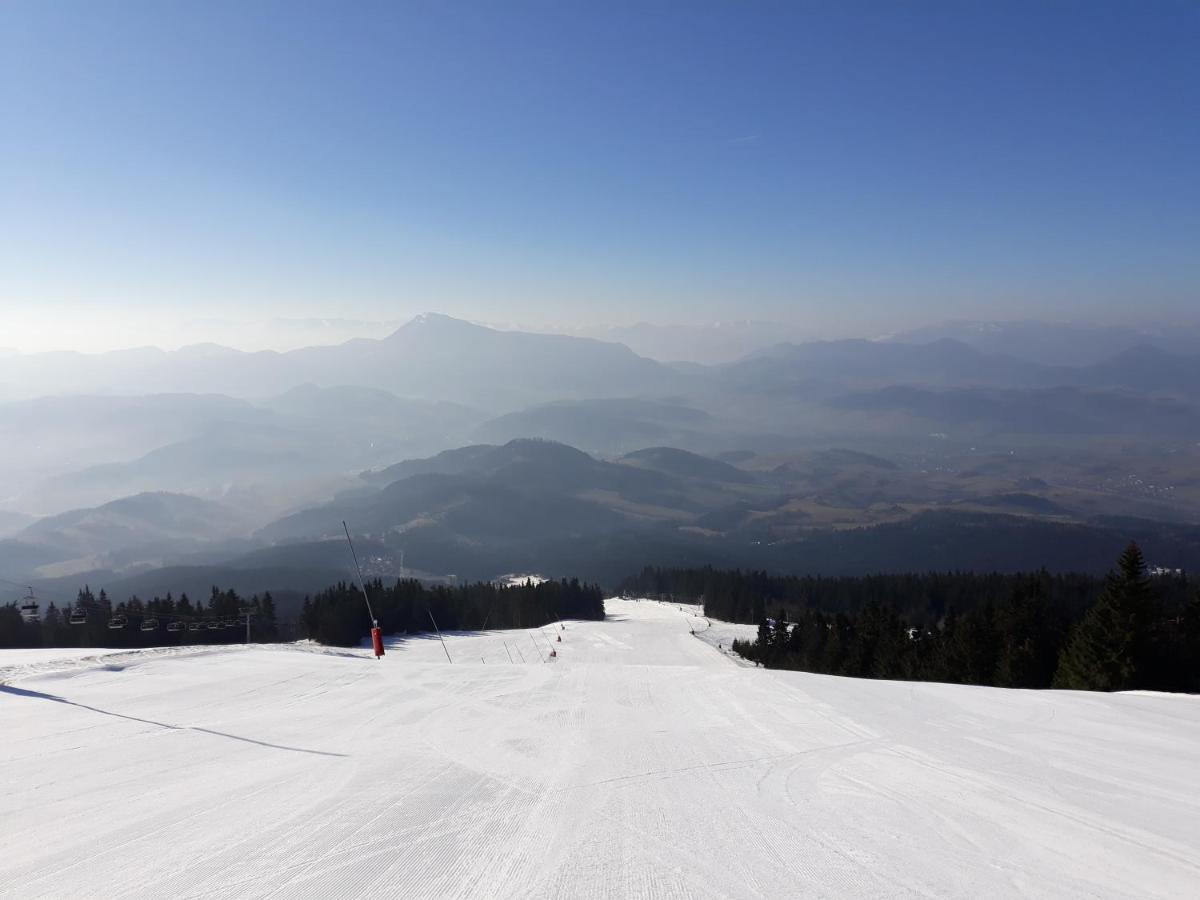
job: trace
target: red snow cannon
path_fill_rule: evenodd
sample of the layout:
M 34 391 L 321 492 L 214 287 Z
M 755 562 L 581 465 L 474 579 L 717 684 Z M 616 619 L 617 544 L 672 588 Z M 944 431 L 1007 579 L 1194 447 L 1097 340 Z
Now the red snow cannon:
M 384 656 L 384 649 L 381 630 L 378 626 L 371 629 L 371 636 L 374 655 L 377 658 Z

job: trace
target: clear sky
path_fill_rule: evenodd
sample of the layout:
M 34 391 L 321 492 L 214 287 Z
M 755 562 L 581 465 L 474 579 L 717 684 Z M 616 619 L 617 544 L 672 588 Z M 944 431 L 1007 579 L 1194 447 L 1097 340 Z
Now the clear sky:
M 0 347 L 115 346 L 235 335 L 236 323 L 316 316 L 391 322 L 428 309 L 481 320 L 552 324 L 754 318 L 806 323 L 816 333 L 865 333 L 946 318 L 1132 318 L 1194 316 L 1200 297 L 1200 2 L 953 2 L 491 3 L 128 2 L 8 0 L 0 10 Z

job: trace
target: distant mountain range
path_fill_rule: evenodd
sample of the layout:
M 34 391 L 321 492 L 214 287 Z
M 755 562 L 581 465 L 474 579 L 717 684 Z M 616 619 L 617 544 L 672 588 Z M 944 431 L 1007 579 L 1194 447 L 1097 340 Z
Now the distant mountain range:
M 500 331 L 433 314 L 416 318 L 386 338 L 279 353 L 244 353 L 212 345 L 194 345 L 172 353 L 146 349 L 90 356 L 77 354 L 6 355 L 0 359 L 0 390 L 51 395 L 0 404 L 0 430 L 9 436 L 0 470 L 0 509 L 26 514 L 54 513 L 148 491 L 184 492 L 259 508 L 264 517 L 333 493 L 363 469 L 470 443 L 503 443 L 521 437 L 542 437 L 611 457 L 656 444 L 712 454 L 744 449 L 777 453 L 809 443 L 912 438 L 935 433 L 970 441 L 1015 434 L 1050 440 L 1066 433 L 1176 439 L 1199 436 L 1200 354 L 1188 355 L 1140 344 L 1084 366 L 1037 364 L 1014 354 L 1024 346 L 1085 345 L 1092 332 L 1073 326 L 1047 326 L 1041 345 L 1032 341 L 1033 325 L 958 326 L 924 344 L 915 333 L 886 341 L 853 340 L 774 344 L 722 365 L 665 366 L 617 344 L 587 338 Z M 1108 347 L 1146 336 L 1116 329 L 1097 330 Z M 1183 329 L 1168 342 L 1186 349 L 1189 334 Z
M 211 345 L 191 346 L 171 353 L 149 348 L 94 355 L 54 353 L 0 357 L 0 384 L 9 398 L 69 393 L 144 393 L 151 385 L 156 392 L 211 393 L 261 400 L 309 383 L 324 387 L 348 385 L 381 389 L 402 396 L 454 402 L 503 412 L 556 399 L 622 395 L 669 390 L 675 382 L 673 371 L 618 344 L 571 336 L 498 331 L 436 314 L 427 314 L 414 319 L 383 340 L 354 339 L 338 345 L 306 348 L 285 353 L 268 352 L 246 353 Z
M 756 351 L 784 340 L 800 341 L 804 336 L 802 328 L 777 322 L 743 320 L 739 321 L 716 321 L 698 324 L 661 324 L 642 322 L 631 325 L 584 328 L 577 331 L 579 335 L 623 344 L 640 355 L 663 362 L 685 362 L 708 365 L 732 362 Z
M 881 534 L 904 545 L 906 529 L 948 529 L 952 517 L 1009 516 L 998 526 L 1025 537 L 1039 529 L 1068 529 L 1078 547 L 1112 539 L 1111 515 L 1161 537 L 1165 559 L 1192 559 L 1163 535 L 1194 526 L 1200 504 L 1200 355 L 1187 332 L 1146 334 L 1075 326 L 965 325 L 882 340 L 776 342 L 717 364 L 664 364 L 619 344 L 590 338 L 497 330 L 427 314 L 387 336 L 283 353 L 244 353 L 213 345 L 95 355 L 0 355 L 0 395 L 26 397 L 0 405 L 0 579 L 136 578 L 166 566 L 189 572 L 340 573 L 345 562 L 334 539 L 346 518 L 373 548 L 367 565 L 377 574 L 395 574 L 403 551 L 411 569 L 432 577 L 482 577 L 509 571 L 623 575 L 631 565 L 679 560 L 784 569 L 802 564 L 840 571 L 893 562 Z M 910 563 L 940 560 L 932 545 Z M 308 575 L 282 579 L 291 588 L 313 581 Z
M 139 593 L 226 588 L 281 591 L 290 601 L 352 572 L 341 531 L 345 519 L 355 532 L 365 570 L 370 577 L 491 578 L 512 570 L 583 576 L 611 583 L 646 564 L 727 566 L 836 574 L 952 568 L 1015 570 L 1034 568 L 1103 570 L 1127 539 L 1139 539 L 1155 565 L 1190 568 L 1200 565 L 1200 525 L 1189 500 L 1200 488 L 1194 453 L 1140 466 L 1152 485 L 1128 475 L 1129 459 L 1119 451 L 1104 468 L 1091 456 L 1082 467 L 1030 453 L 962 451 L 911 455 L 897 461 L 846 447 L 762 455 L 747 450 L 723 460 L 670 447 L 648 447 L 608 461 L 551 441 L 520 439 L 500 445 L 472 445 L 363 472 L 332 501 L 317 503 L 256 527 L 242 508 L 175 494 L 145 494 L 40 520 L 0 543 L 0 571 L 11 587 L 0 591 L 3 601 L 24 582 L 61 597 L 82 583 Z M 1173 500 L 1174 489 L 1192 492 Z
M 380 564 L 396 573 L 400 551 L 406 551 L 409 566 L 476 577 L 525 565 L 562 574 L 567 559 L 599 577 L 660 553 L 672 558 L 713 556 L 738 564 L 787 568 L 789 555 L 813 546 L 873 548 L 868 556 L 851 560 L 842 549 L 827 560 L 806 557 L 806 566 L 831 571 L 864 571 L 891 551 L 872 545 L 874 529 L 888 527 L 884 534 L 901 535 L 908 529 L 951 528 L 954 515 L 985 523 L 990 515 L 1013 514 L 996 520 L 999 541 L 1023 539 L 1042 530 L 1065 527 L 1079 547 L 1102 545 L 1106 553 L 1114 539 L 1108 526 L 1093 525 L 1092 494 L 1025 478 L 1001 478 L 986 472 L 952 474 L 937 497 L 921 492 L 913 472 L 885 459 L 847 449 L 810 453 L 778 465 L 766 459 L 752 469 L 669 447 L 646 448 L 612 461 L 601 461 L 570 447 L 546 441 L 518 440 L 502 445 L 471 446 L 363 474 L 368 490 L 283 518 L 256 534 L 277 548 L 258 552 L 255 562 L 275 564 L 297 544 L 315 548 L 339 535 L 343 519 L 378 544 Z M 1183 541 L 1171 554 L 1189 556 L 1190 541 L 1200 538 L 1197 525 L 1151 525 L 1143 520 L 1133 530 Z M 992 551 L 1001 568 L 1016 568 L 1002 545 Z M 913 554 L 913 561 L 937 559 L 933 545 Z M 590 547 L 611 558 L 583 563 Z M 1021 553 L 1035 552 L 1031 543 Z
M 1153 331 L 1035 322 L 949 324 L 880 339 L 779 343 L 789 332 L 770 323 L 732 323 L 697 329 L 725 348 L 718 365 L 671 367 L 641 355 L 622 343 L 575 336 L 495 330 L 437 314 L 424 314 L 382 339 L 362 339 L 286 352 L 242 352 L 210 344 L 189 346 L 174 352 L 145 348 L 102 354 L 53 353 L 0 355 L 0 395 L 15 399 L 67 394 L 141 394 L 148 393 L 217 394 L 260 401 L 309 385 L 326 389 L 350 385 L 431 402 L 450 402 L 496 414 L 563 400 L 683 396 L 710 380 L 777 389 L 812 383 L 912 382 L 955 385 L 1123 387 L 1161 391 L 1194 390 L 1200 365 L 1200 327 Z M 630 336 L 658 326 L 642 325 L 598 332 L 611 337 Z
M 912 425 L 896 419 L 915 418 L 921 430 L 952 429 L 961 432 L 1054 435 L 1131 435 L 1154 434 L 1163 436 L 1186 437 L 1200 435 L 1200 407 L 1174 398 L 1148 398 L 1126 392 L 1094 390 L 1066 387 L 1018 390 L 997 388 L 955 388 L 940 390 L 907 386 L 890 387 L 841 394 L 829 401 L 830 406 L 841 411 L 868 414 L 875 423 L 885 423 L 900 432 Z
M 961 321 L 923 327 L 892 336 L 888 341 L 912 344 L 924 344 L 947 339 L 964 343 L 981 352 L 1010 356 L 1045 366 L 1093 366 L 1137 348 L 1145 348 L 1181 356 L 1200 355 L 1200 324 L 1155 325 L 1143 328 L 1024 320 L 1003 322 Z

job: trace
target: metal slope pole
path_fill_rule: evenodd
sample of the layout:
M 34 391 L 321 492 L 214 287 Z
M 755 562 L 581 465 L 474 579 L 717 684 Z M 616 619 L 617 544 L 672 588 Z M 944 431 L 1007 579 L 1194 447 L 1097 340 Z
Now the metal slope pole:
M 545 659 L 541 659 L 540 652 L 540 648 L 537 644 L 536 641 L 531 632 L 529 635 L 537 653 L 542 662 L 545 663 L 546 661 Z
M 430 609 L 427 606 L 427 611 L 430 617 L 440 641 L 447 656 L 448 660 L 451 664 L 453 662 L 446 645 Z
M 384 651 L 381 632 L 377 620 L 374 616 L 362 577 L 361 570 L 346 521 L 343 520 L 344 529 L 355 566 L 359 586 L 366 604 L 372 625 L 371 630 L 371 636 L 374 655 L 378 659 L 384 655 Z

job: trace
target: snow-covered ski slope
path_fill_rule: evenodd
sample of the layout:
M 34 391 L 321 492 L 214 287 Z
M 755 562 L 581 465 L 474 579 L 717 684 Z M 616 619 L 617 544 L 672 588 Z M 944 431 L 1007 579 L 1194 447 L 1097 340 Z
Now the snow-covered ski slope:
M 1007 691 L 958 686 L 861 681 L 745 668 L 717 650 L 739 627 L 704 624 L 667 605 L 612 600 L 604 623 L 568 623 L 560 645 L 556 629 L 446 636 L 453 666 L 435 637 L 401 641 L 378 663 L 358 651 L 323 653 L 302 646 L 180 653 L 67 654 L 0 658 L 0 895 L 7 897 L 786 897 L 1200 896 L 1200 699 L 1189 697 Z M 558 660 L 541 662 L 552 645 Z

